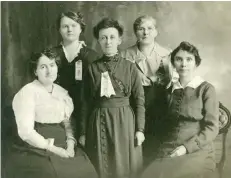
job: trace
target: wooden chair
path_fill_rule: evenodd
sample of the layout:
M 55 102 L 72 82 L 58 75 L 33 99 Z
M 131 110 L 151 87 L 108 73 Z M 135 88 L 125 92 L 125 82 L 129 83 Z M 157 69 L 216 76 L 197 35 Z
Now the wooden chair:
M 221 102 L 219 105 L 219 128 L 219 134 L 215 140 L 214 143 L 215 143 L 216 153 L 217 168 L 219 176 L 219 178 L 223 178 L 223 172 L 225 164 L 227 152 L 227 137 L 229 129 L 231 124 L 231 119 L 230 112 Z

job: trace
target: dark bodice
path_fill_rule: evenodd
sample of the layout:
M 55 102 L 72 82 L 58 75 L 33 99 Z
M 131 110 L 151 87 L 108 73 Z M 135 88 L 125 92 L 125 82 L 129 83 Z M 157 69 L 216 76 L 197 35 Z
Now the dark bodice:
M 131 62 L 123 58 L 119 55 L 117 55 L 112 59 L 108 59 L 103 57 L 94 62 L 90 65 L 87 73 L 84 80 L 84 106 L 82 112 L 82 119 L 84 123 L 87 119 L 88 115 L 94 107 L 99 107 L 99 103 L 110 100 L 111 102 L 116 101 L 112 99 L 118 99 L 117 102 L 121 99 L 128 100 L 130 96 L 133 96 L 135 105 L 135 110 L 137 125 L 138 128 L 143 130 L 145 121 L 144 115 L 145 111 L 144 106 L 144 93 L 140 78 L 136 66 Z M 110 98 L 104 97 L 106 96 L 100 97 L 101 81 L 101 73 L 108 71 L 110 78 L 112 84 L 116 95 L 112 95 Z
M 108 59 L 108 58 L 104 56 L 90 66 L 90 71 L 92 80 L 91 85 L 92 85 L 91 90 L 92 95 L 95 100 L 105 99 L 105 97 L 100 97 L 101 79 L 101 73 L 108 71 L 113 87 L 115 91 L 116 95 L 111 96 L 111 98 L 113 98 L 130 97 L 132 90 L 131 85 L 133 77 L 132 76 L 134 68 L 133 67 L 132 63 L 122 58 L 118 55 L 112 59 Z
M 167 92 L 167 98 L 168 108 L 166 113 L 161 120 L 157 121 L 156 128 L 156 134 L 162 143 L 167 143 L 175 147 L 183 145 L 187 148 L 188 152 L 195 151 L 202 148 L 213 140 L 216 136 L 218 132 L 218 102 L 216 98 L 215 90 L 213 86 L 207 82 L 203 82 L 201 85 L 194 89 L 190 87 L 187 87 L 183 89 L 177 89 L 172 92 L 172 87 Z
M 83 76 L 85 75 L 88 65 L 90 64 L 98 58 L 98 54 L 90 48 L 84 47 L 81 49 L 78 55 L 73 61 L 69 62 L 68 61 L 65 56 L 63 49 L 61 45 L 60 45 L 56 47 L 55 48 L 56 52 L 57 52 L 60 59 L 59 63 L 60 61 L 58 72 L 58 77 L 56 82 L 68 91 L 70 95 L 74 101 L 74 103 L 81 98 L 80 96 L 83 80 L 76 80 L 75 77 L 75 63 L 80 60 L 82 60 L 83 72 Z

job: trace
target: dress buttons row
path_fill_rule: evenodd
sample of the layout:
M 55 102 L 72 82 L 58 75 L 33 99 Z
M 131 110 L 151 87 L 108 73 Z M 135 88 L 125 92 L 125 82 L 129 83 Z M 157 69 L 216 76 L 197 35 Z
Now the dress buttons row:
M 105 114 L 101 113 L 103 114 L 100 114 L 101 118 L 101 127 L 100 132 L 101 130 L 101 151 L 103 160 L 102 165 L 103 163 L 103 170 L 104 174 L 108 174 L 108 169 L 107 171 L 108 166 L 107 151 L 106 135 L 106 131 L 105 126 L 106 123 L 104 119 L 105 119 Z

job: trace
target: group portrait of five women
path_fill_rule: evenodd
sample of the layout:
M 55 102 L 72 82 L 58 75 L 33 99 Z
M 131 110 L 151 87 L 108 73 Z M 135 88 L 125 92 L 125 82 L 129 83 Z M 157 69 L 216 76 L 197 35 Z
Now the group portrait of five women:
M 153 17 L 146 15 L 138 17 L 133 24 L 134 33 L 137 39 L 134 45 L 124 50 L 118 50 L 118 46 L 122 43 L 123 28 L 117 20 L 110 18 L 103 18 L 93 29 L 93 33 L 104 55 L 100 56 L 79 39 L 80 34 L 84 32 L 86 26 L 82 14 L 69 11 L 59 15 L 57 22 L 57 27 L 62 39 L 61 43 L 57 46 L 32 55 L 30 62 L 31 73 L 34 77 L 33 81 L 22 87 L 15 96 L 12 104 L 15 116 L 19 138 L 12 146 L 12 153 L 7 162 L 5 172 L 6 178 L 18 177 L 55 178 L 95 178 L 147 178 L 152 177 L 157 178 L 212 177 L 215 167 L 213 141 L 218 133 L 218 102 L 214 86 L 195 73 L 202 60 L 196 47 L 188 42 L 182 42 L 172 51 L 159 45 L 155 39 L 158 34 L 156 21 Z M 145 139 L 145 135 L 153 135 L 150 137 Z M 150 145 L 149 152 L 145 153 Z

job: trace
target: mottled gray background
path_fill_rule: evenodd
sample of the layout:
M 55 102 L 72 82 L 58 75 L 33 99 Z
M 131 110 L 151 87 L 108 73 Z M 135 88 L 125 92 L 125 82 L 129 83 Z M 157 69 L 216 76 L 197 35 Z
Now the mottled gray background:
M 55 45 L 59 43 L 59 37 L 55 25 L 57 16 L 60 12 L 68 10 L 79 11 L 83 13 L 87 24 L 87 28 L 83 37 L 89 46 L 98 51 L 99 49 L 97 43 L 92 34 L 92 27 L 103 17 L 112 17 L 119 20 L 123 24 L 125 31 L 123 38 L 124 41 L 120 48 L 125 48 L 135 43 L 135 37 L 133 33 L 132 26 L 133 22 L 138 16 L 146 14 L 154 16 L 158 22 L 159 35 L 156 40 L 161 44 L 173 49 L 183 40 L 191 42 L 198 47 L 203 60 L 198 72 L 206 79 L 216 86 L 217 92 L 220 101 L 231 110 L 231 102 L 230 98 L 231 94 L 231 2 L 98 2 L 93 2 L 1 2 L 2 20 L 1 44 L 2 48 L 2 61 L 1 65 L 2 69 L 2 113 L 7 115 L 6 108 L 11 105 L 12 98 L 17 91 L 25 84 L 31 80 L 28 74 L 27 63 L 31 52 L 40 50 L 45 47 Z M 227 178 L 231 176 L 231 163 L 231 152 L 229 150 L 228 161 L 225 171 Z M 229 149 L 231 150 L 231 136 L 228 137 L 229 145 Z

